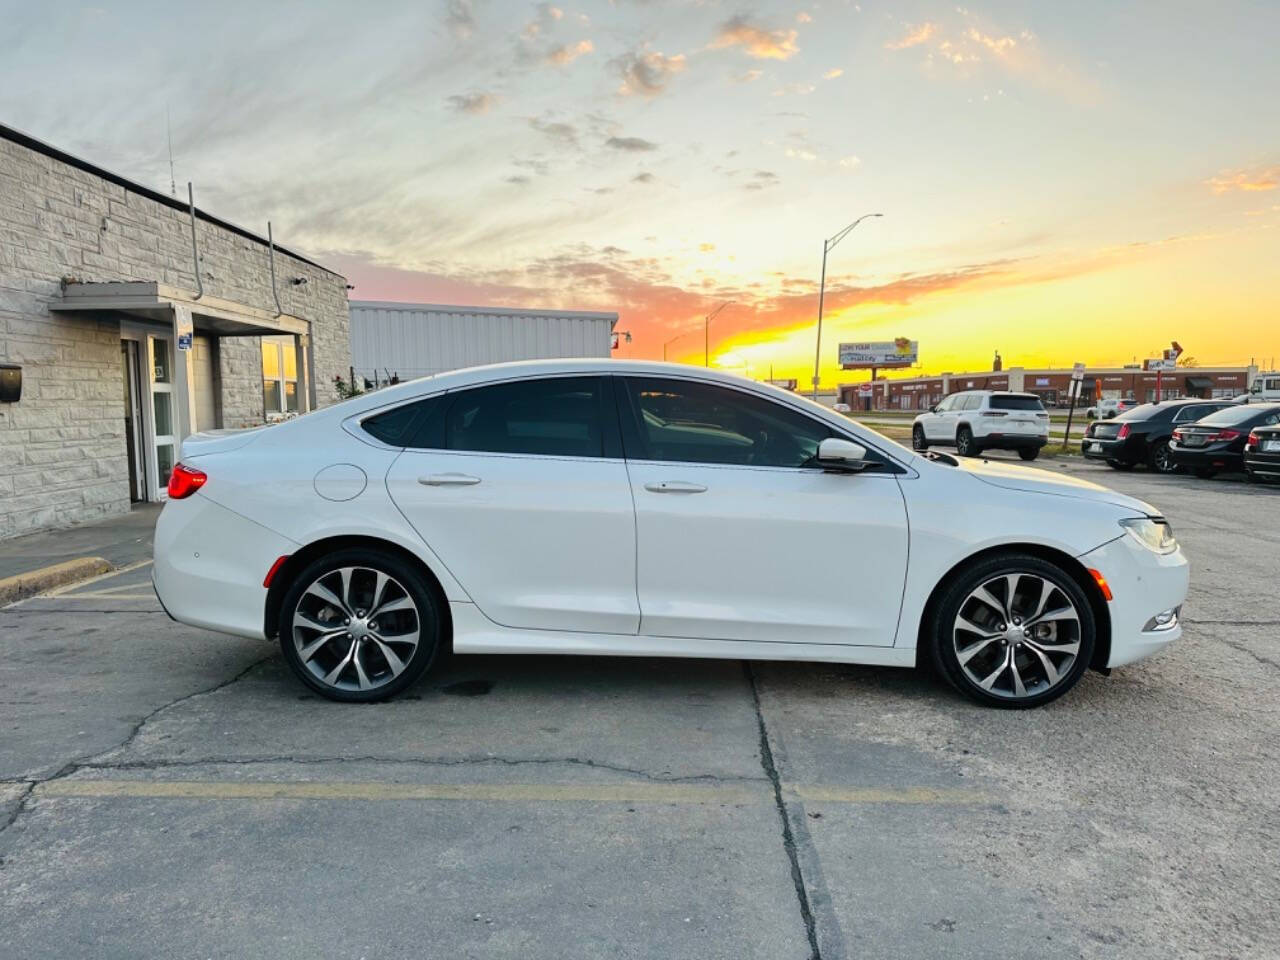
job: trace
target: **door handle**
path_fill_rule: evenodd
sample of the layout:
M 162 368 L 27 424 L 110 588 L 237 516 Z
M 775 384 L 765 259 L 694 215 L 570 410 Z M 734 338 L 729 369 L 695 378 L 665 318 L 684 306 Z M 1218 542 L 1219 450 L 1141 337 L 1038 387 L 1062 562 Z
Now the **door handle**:
M 645 490 L 656 493 L 671 493 L 692 494 L 704 492 L 708 489 L 702 484 L 680 481 L 657 481 L 645 484 Z
M 424 476 L 419 478 L 418 483 L 428 486 L 466 486 L 479 484 L 482 478 L 454 472 Z

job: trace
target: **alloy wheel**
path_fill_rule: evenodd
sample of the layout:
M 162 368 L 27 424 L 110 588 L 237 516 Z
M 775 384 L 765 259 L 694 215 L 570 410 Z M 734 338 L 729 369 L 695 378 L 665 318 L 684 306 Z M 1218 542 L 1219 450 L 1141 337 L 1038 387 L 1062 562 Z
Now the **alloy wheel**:
M 973 440 L 971 432 L 966 428 L 962 428 L 957 435 L 957 452 L 963 456 L 969 456 L 973 448 Z
M 1070 595 L 1061 585 L 1038 573 L 1004 573 L 975 587 L 960 605 L 951 634 L 956 658 L 966 678 L 978 689 L 990 695 L 1012 701 L 1038 696 L 1060 685 L 1071 673 L 1082 646 L 1080 615 Z
M 1173 461 L 1167 442 L 1161 442 L 1152 450 L 1151 457 L 1151 464 L 1158 473 L 1172 473 L 1177 469 L 1176 465 Z
M 912 436 L 912 446 L 914 450 L 919 451 L 927 449 L 924 433 L 921 427 L 917 426 L 913 429 Z
M 417 603 L 401 583 L 381 570 L 362 566 L 346 566 L 323 573 L 302 592 L 292 617 L 292 641 L 300 663 L 318 682 L 336 690 L 368 692 L 387 685 L 401 675 L 418 648 L 422 625 Z

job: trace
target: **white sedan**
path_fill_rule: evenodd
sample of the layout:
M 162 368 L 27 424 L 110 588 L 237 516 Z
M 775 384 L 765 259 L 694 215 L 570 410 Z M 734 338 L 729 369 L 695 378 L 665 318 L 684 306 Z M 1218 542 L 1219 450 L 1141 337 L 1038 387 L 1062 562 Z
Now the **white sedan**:
M 186 439 L 156 531 L 154 584 L 167 613 L 183 623 L 247 637 L 278 638 L 288 664 L 307 687 L 338 701 L 368 701 L 395 695 L 418 679 L 446 646 L 462 654 L 576 654 L 818 661 L 903 666 L 932 663 L 958 690 L 981 703 L 1004 707 L 1038 706 L 1067 692 L 1087 668 L 1112 668 L 1161 650 L 1178 637 L 1189 567 L 1167 523 L 1152 506 L 1082 480 L 1025 468 L 918 454 L 793 393 L 703 368 L 607 360 L 564 360 L 467 369 L 390 387 L 275 426 Z

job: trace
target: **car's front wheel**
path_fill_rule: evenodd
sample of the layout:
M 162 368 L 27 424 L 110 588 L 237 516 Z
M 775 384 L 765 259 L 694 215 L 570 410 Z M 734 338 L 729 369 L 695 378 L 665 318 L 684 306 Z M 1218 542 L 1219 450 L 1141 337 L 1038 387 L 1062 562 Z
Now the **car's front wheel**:
M 441 636 L 441 613 L 438 599 L 420 571 L 397 556 L 364 549 L 347 549 L 320 558 L 303 570 L 289 589 L 282 603 L 279 633 L 284 658 L 302 682 L 325 697 L 344 702 L 369 702 L 394 696 L 418 679 L 434 661 Z
M 924 451 L 928 449 L 928 444 L 922 426 L 918 425 L 913 426 L 912 435 L 912 449 L 918 451 Z
M 1032 555 L 1011 553 L 992 556 L 961 572 L 945 589 L 933 622 L 932 657 L 940 672 L 957 690 L 981 704 L 1005 708 L 1024 708 L 1042 705 L 1069 691 L 1088 667 L 1094 651 L 1096 628 L 1090 602 L 1075 579 L 1058 565 Z

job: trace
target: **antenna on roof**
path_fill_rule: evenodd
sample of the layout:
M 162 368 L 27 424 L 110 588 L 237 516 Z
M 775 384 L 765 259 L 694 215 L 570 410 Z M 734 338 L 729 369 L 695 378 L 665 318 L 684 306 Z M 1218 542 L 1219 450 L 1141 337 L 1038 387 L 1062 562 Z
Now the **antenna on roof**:
M 169 161 L 171 177 L 171 195 L 176 198 L 176 183 L 174 171 L 174 165 L 169 107 L 166 104 L 166 128 L 168 144 Z

